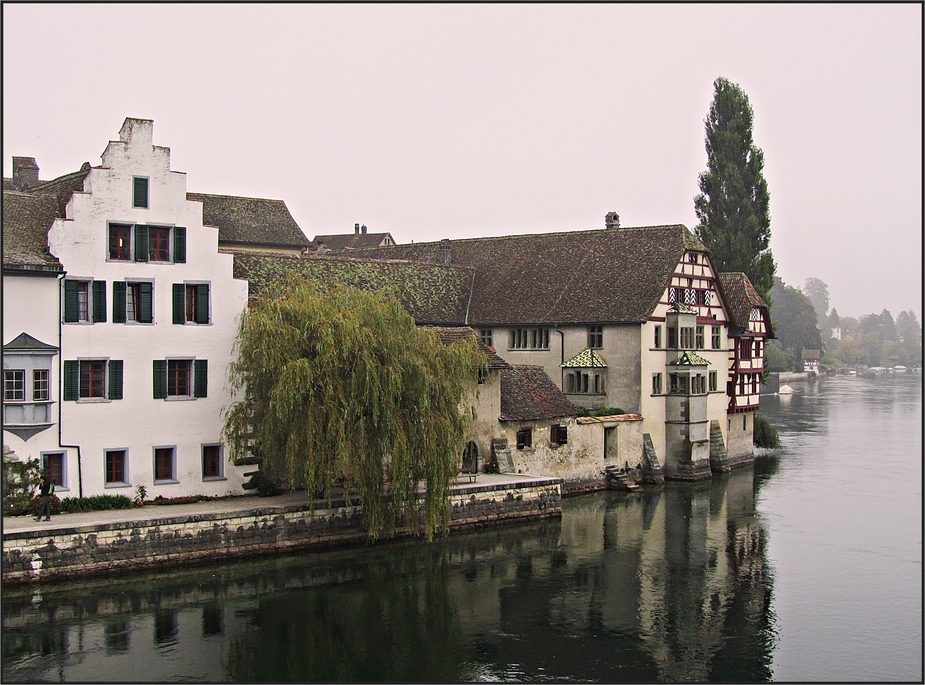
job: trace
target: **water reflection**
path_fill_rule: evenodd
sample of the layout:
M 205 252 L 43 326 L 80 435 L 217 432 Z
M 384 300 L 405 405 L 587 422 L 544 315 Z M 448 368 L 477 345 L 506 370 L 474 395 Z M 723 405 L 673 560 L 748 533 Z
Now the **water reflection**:
M 452 536 L 433 545 L 402 543 L 48 587 L 37 600 L 29 588 L 8 589 L 3 600 L 3 675 L 5 681 L 47 680 L 422 681 L 511 681 L 584 680 L 617 682 L 725 680 L 768 681 L 775 634 L 770 610 L 771 580 L 765 562 L 765 534 L 755 510 L 755 486 L 769 471 L 745 469 L 704 486 L 670 485 L 662 491 L 640 494 L 602 493 L 566 500 L 562 519 L 510 526 Z

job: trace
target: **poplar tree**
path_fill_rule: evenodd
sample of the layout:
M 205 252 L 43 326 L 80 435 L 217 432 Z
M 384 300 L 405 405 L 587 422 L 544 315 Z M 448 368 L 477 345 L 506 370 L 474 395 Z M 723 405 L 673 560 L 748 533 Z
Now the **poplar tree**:
M 281 466 L 288 475 L 290 488 L 304 484 L 314 513 L 314 492 L 331 501 L 335 486 L 342 483 L 349 505 L 351 492 L 357 493 L 370 538 L 393 534 L 398 524 L 430 538 L 449 529 L 449 489 L 458 472 L 467 421 L 465 403 L 477 379 L 482 358 L 474 339 L 447 346 L 439 342 L 433 330 L 420 328 L 394 298 L 340 285 L 322 291 L 304 277 L 290 277 L 267 288 L 242 316 L 235 344 L 235 359 L 228 369 L 231 392 L 241 398 L 226 409 L 224 431 L 233 459 L 254 452 L 269 466 Z M 423 522 L 419 522 L 418 483 L 425 481 Z
M 770 232 L 769 195 L 766 181 L 763 175 L 764 153 L 752 142 L 753 112 L 746 93 L 736 84 L 720 76 L 714 82 L 714 96 L 705 125 L 706 132 L 707 170 L 699 174 L 700 193 L 695 197 L 695 210 L 699 223 L 694 232 L 710 251 L 717 269 L 722 272 L 744 272 L 761 295 L 765 297 L 772 286 L 776 265 L 769 248 Z

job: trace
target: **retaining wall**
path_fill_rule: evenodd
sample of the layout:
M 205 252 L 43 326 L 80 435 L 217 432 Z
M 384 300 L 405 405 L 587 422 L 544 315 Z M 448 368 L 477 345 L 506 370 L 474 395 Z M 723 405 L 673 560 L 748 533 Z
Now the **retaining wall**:
M 60 528 L 43 531 L 16 531 L 3 534 L 2 573 L 4 585 L 118 572 L 125 569 L 197 563 L 316 547 L 366 542 L 367 534 L 362 525 L 362 507 L 342 505 L 316 510 L 312 517 L 308 504 L 299 505 L 257 507 L 233 513 L 207 513 Z M 491 524 L 503 521 L 561 516 L 561 478 L 512 483 L 458 486 L 450 493 L 451 529 Z M 408 531 L 399 531 L 397 537 L 408 537 Z

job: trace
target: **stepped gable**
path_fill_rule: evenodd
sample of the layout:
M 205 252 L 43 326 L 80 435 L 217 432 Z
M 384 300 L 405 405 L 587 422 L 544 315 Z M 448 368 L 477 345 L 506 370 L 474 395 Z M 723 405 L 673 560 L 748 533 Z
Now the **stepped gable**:
M 397 261 L 384 261 L 338 257 L 313 257 L 305 258 L 267 253 L 235 252 L 234 257 L 234 277 L 247 280 L 249 284 L 249 299 L 255 299 L 273 280 L 291 275 L 301 275 L 310 279 L 323 289 L 340 283 L 366 290 L 393 294 L 418 324 L 452 326 L 464 324 L 472 277 L 471 270 L 458 267 Z
M 524 365 L 513 365 L 501 370 L 501 421 L 526 421 L 578 416 L 583 413 L 581 409 L 571 403 L 540 366 Z
M 59 215 L 59 204 L 55 195 L 41 195 L 12 191 L 3 191 L 3 267 L 43 271 L 62 271 L 62 266 L 58 259 L 47 252 L 47 233 L 53 222 Z
M 378 259 L 402 259 L 473 267 L 475 275 L 468 323 L 482 325 L 504 325 L 612 323 L 641 323 L 647 320 L 659 301 L 686 249 L 706 251 L 704 246 L 684 225 L 668 225 L 467 239 L 406 244 L 363 250 L 363 256 Z
M 723 272 L 718 274 L 718 283 L 723 299 L 727 303 L 731 320 L 732 335 L 738 335 L 747 330 L 752 309 L 756 307 L 764 309 L 768 338 L 775 338 L 768 313 L 768 307 L 744 272 Z
M 187 200 L 201 202 L 203 206 L 203 224 L 219 228 L 219 242 L 224 243 L 305 249 L 309 247 L 310 241 L 295 221 L 283 200 L 279 200 L 187 192 Z
M 480 352 L 488 358 L 488 369 L 498 369 L 509 368 L 511 365 L 500 357 L 496 352 L 495 348 L 487 346 L 476 334 L 474 330 L 468 327 L 443 327 L 435 329 L 439 339 L 443 344 L 448 346 L 459 340 L 463 340 L 469 338 L 474 338 L 478 345 Z

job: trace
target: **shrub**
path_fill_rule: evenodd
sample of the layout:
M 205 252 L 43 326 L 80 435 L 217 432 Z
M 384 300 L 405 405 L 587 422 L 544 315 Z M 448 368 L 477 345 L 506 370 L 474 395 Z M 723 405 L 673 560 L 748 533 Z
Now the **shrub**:
M 28 514 L 34 517 L 38 517 L 41 506 L 41 496 L 36 496 L 31 499 L 28 505 Z M 57 515 L 61 513 L 61 500 L 55 495 L 53 494 L 49 496 L 49 511 L 51 515 Z
M 4 445 L 2 458 L 3 480 L 2 485 L 3 515 L 21 515 L 27 513 L 33 494 L 36 490 L 41 472 L 38 459 L 20 460 L 15 453 Z
M 129 509 L 134 507 L 133 501 L 125 495 L 95 495 L 90 497 L 80 498 L 74 498 L 68 497 L 61 499 L 60 506 L 61 513 L 73 513 L 112 510 Z
M 622 415 L 626 412 L 621 408 L 610 407 L 606 407 L 592 412 L 591 411 L 590 416 L 598 417 L 616 415 Z
M 778 432 L 765 417 L 756 412 L 754 419 L 754 429 L 753 444 L 758 447 L 772 449 L 780 447 L 780 438 Z

